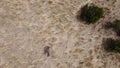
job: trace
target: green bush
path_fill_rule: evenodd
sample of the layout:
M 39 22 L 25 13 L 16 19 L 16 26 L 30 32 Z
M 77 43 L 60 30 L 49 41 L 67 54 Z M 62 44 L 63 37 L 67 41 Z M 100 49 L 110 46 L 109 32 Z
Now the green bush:
M 120 30 L 120 20 L 115 20 L 113 26 L 113 28 L 117 29 L 115 30 Z
M 111 52 L 120 53 L 120 39 L 116 40 L 112 39 L 108 39 L 107 42 L 107 46 L 106 50 Z
M 110 28 L 113 28 L 117 35 L 120 36 L 120 20 L 115 20 L 114 22 L 109 25 L 111 25 Z
M 80 17 L 83 21 L 85 21 L 90 24 L 91 23 L 95 23 L 101 18 L 102 18 L 104 13 L 103 8 L 101 8 L 95 5 L 91 5 L 91 6 L 86 5 L 82 7 Z

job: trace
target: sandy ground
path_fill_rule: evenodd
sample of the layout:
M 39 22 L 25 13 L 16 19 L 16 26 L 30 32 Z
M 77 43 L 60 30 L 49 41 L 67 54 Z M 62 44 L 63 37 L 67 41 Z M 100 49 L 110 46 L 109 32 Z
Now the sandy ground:
M 0 68 L 120 68 L 120 56 L 119 54 L 109 53 L 105 52 L 102 47 L 102 43 L 104 38 L 114 37 L 115 39 L 115 33 L 110 30 L 106 30 L 101 26 L 105 24 L 105 23 L 109 21 L 113 21 L 115 18 L 120 19 L 120 0 L 0 0 Z M 79 11 L 80 7 L 86 4 L 87 3 L 92 3 L 92 2 L 102 7 L 107 8 L 106 10 L 105 8 L 105 18 L 100 20 L 98 24 L 92 25 L 87 25 L 83 22 L 76 19 L 77 12 Z M 50 49 L 50 55 L 49 57 L 44 54 L 44 47 L 49 45 Z

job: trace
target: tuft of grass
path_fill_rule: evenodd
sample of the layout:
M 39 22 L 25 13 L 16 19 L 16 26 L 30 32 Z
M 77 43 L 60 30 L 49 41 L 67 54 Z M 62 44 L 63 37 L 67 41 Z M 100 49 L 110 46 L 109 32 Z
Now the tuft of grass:
M 86 5 L 81 8 L 81 12 L 80 17 L 82 20 L 87 22 L 88 24 L 95 23 L 101 18 L 102 18 L 104 13 L 103 8 L 101 8 L 95 5 L 88 6 L 88 4 Z

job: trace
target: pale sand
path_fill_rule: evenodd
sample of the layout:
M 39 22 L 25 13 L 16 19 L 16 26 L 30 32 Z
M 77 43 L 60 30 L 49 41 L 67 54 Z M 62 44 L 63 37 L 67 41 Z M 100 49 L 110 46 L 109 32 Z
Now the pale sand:
M 120 68 L 120 58 L 119 54 L 113 54 L 105 52 L 102 47 L 102 42 L 104 38 L 113 37 L 117 37 L 113 34 L 116 34 L 110 30 L 104 30 L 102 26 L 107 20 L 112 21 L 116 18 L 120 18 L 120 0 L 108 0 L 110 1 L 104 0 L 0 0 L 0 68 Z M 87 25 L 82 22 L 78 21 L 76 18 L 77 12 L 79 11 L 80 7 L 91 2 L 92 4 L 92 2 L 102 7 L 110 8 L 109 12 L 107 9 L 105 12 L 105 18 L 100 20 L 99 22 L 101 22 L 99 24 L 91 25 Z M 50 46 L 50 56 L 48 57 L 44 54 L 43 50 L 45 46 Z

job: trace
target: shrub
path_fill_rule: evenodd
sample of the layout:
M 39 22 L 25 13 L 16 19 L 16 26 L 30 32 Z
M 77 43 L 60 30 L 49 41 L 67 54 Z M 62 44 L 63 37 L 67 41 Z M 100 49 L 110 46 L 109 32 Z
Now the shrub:
M 105 48 L 106 50 L 111 52 L 120 53 L 120 39 L 116 40 L 112 39 L 107 39 L 107 47 Z
M 116 32 L 119 37 L 120 35 L 120 20 L 116 20 L 111 24 L 111 28 L 113 28 L 115 32 Z
M 114 29 L 119 30 L 120 30 L 120 20 L 115 20 L 113 26 Z
M 82 7 L 80 17 L 82 20 L 88 22 L 90 24 L 91 23 L 95 23 L 101 18 L 102 18 L 104 13 L 103 8 L 101 8 L 95 5 L 91 5 L 91 6 L 86 5 Z
M 116 32 L 119 37 L 120 35 L 120 30 L 117 30 Z

